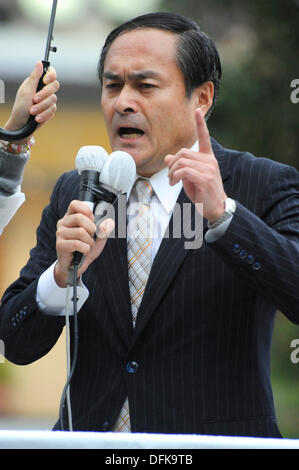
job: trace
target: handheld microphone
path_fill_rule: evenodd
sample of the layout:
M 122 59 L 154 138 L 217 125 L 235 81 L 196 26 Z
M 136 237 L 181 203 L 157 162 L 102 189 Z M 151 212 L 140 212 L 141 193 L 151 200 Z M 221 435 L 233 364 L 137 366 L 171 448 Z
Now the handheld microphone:
M 95 224 L 98 226 L 105 218 L 109 217 L 109 211 L 119 195 L 127 192 L 134 182 L 136 171 L 136 167 L 134 159 L 128 153 L 121 151 L 112 152 L 109 157 L 105 149 L 95 146 L 87 146 L 80 149 L 76 158 L 76 164 L 78 171 L 81 176 L 80 183 L 79 199 L 87 203 L 94 213 L 95 217 Z M 75 252 L 73 259 L 73 266 L 80 266 L 83 256 L 80 252 Z
M 104 164 L 108 157 L 108 154 L 104 148 L 97 146 L 85 146 L 80 148 L 75 161 L 80 178 L 79 200 L 84 202 L 91 208 L 92 212 L 98 199 L 98 185 L 100 173 Z M 79 266 L 82 259 L 82 254 L 79 252 L 75 252 L 73 258 L 73 266 Z
M 100 173 L 108 156 L 108 154 L 104 148 L 97 146 L 85 146 L 80 149 L 75 160 L 77 169 L 80 176 L 80 181 L 79 200 L 87 203 L 92 211 L 97 200 L 97 189 Z

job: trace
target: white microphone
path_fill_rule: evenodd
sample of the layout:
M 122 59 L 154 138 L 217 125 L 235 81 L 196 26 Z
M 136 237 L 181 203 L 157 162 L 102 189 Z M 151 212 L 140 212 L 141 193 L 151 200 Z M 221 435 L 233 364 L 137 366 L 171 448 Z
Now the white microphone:
M 110 155 L 106 161 L 102 169 L 100 176 L 100 182 L 115 189 L 119 193 L 126 193 L 130 188 L 133 185 L 136 173 L 136 167 L 135 162 L 131 155 L 126 152 L 122 151 L 113 151 Z
M 86 202 L 92 210 L 97 199 L 97 186 L 99 181 L 100 173 L 108 157 L 108 154 L 104 148 L 97 146 L 85 146 L 80 148 L 75 161 L 78 172 L 80 176 L 80 181 L 79 200 Z
M 114 151 L 109 156 L 105 162 L 101 171 L 99 180 L 101 189 L 107 192 L 110 196 L 110 198 L 99 202 L 95 209 L 95 222 L 97 226 L 106 218 L 113 213 L 112 206 L 119 195 L 127 192 L 132 186 L 134 182 L 136 173 L 136 167 L 135 162 L 131 155 L 122 151 Z

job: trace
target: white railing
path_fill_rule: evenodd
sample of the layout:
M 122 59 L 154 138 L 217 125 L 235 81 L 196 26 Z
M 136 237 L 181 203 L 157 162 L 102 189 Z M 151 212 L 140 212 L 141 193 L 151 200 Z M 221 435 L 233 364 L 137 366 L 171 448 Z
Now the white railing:
M 252 438 L 242 437 L 210 436 L 198 435 L 179 435 L 124 433 L 115 433 L 77 432 L 43 431 L 24 431 L 0 430 L 0 449 L 299 449 L 299 439 L 293 439 Z

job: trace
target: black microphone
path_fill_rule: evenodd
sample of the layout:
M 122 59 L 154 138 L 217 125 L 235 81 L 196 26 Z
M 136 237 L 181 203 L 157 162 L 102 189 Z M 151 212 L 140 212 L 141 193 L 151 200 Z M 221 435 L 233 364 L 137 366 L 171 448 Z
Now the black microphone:
M 99 198 L 99 191 L 98 186 L 100 174 L 105 162 L 108 158 L 108 154 L 104 148 L 97 146 L 85 146 L 79 149 L 76 159 L 76 167 L 80 176 L 79 200 L 85 202 L 91 209 L 93 211 L 95 205 Z M 75 252 L 73 256 L 73 261 L 72 266 L 79 266 L 83 255 L 79 252 Z

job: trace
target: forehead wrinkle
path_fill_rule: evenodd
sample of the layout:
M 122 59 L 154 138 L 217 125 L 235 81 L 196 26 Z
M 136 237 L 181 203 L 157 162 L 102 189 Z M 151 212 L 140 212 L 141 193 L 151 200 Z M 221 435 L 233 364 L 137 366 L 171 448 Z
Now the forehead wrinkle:
M 143 70 L 145 71 L 140 71 L 132 72 L 128 74 L 128 79 L 132 81 L 139 80 L 141 80 L 151 78 L 159 78 L 161 74 L 159 72 L 152 70 Z M 103 78 L 113 80 L 122 80 L 122 78 L 120 74 L 111 71 L 107 71 L 103 73 Z

